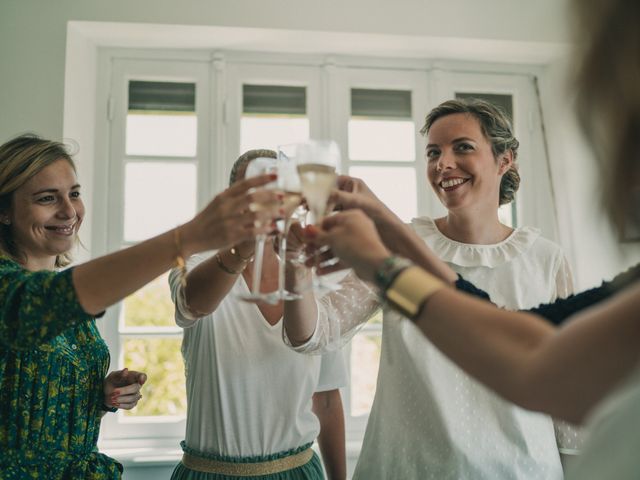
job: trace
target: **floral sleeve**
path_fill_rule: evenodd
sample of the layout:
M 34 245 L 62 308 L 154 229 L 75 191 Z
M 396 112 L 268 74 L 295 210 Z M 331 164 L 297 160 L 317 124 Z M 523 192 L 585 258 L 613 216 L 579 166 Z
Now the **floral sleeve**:
M 29 272 L 11 260 L 0 257 L 0 343 L 12 349 L 30 349 L 48 341 L 78 322 L 90 320 L 94 317 L 86 313 L 79 304 L 72 281 L 72 269 L 59 272 L 47 271 Z

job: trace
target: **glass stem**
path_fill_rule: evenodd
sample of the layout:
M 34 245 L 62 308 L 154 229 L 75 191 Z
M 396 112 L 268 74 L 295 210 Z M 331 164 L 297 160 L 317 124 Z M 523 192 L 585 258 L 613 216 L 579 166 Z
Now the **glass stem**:
M 252 292 L 253 295 L 260 295 L 261 279 L 262 272 L 264 253 L 264 249 L 266 238 L 266 234 L 261 234 L 256 237 L 255 246 L 255 254 L 253 275 Z

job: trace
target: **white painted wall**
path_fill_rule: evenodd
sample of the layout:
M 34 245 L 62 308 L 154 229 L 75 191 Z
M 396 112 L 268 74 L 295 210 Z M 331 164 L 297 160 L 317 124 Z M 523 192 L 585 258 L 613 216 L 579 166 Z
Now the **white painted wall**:
M 636 244 L 621 245 L 617 242 L 600 203 L 600 190 L 598 168 L 594 159 L 577 127 L 573 114 L 572 96 L 567 88 L 571 62 L 569 58 L 561 58 L 547 66 L 540 86 L 552 171 L 552 176 L 556 194 L 560 233 L 560 240 L 573 266 L 577 291 L 599 285 L 603 279 L 609 279 L 619 272 L 640 261 L 640 247 Z
M 352 32 L 423 37 L 502 40 L 525 42 L 557 43 L 565 40 L 563 0 L 540 0 L 533 2 L 506 0 L 451 0 L 444 2 L 437 0 L 273 0 L 269 1 L 247 0 L 105 0 L 1 0 L 0 5 L 0 55 L 2 75 L 0 79 L 0 141 L 29 129 L 46 136 L 59 138 L 62 133 L 62 122 L 67 22 L 75 20 L 190 25 L 206 25 L 334 32 Z

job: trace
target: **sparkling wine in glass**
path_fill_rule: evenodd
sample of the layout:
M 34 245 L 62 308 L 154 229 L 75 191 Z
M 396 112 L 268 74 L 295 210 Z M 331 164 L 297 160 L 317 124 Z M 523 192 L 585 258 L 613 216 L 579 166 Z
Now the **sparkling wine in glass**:
M 336 142 L 329 140 L 312 140 L 298 145 L 297 152 L 297 170 L 300 177 L 301 191 L 306 201 L 309 212 L 307 224 L 319 225 L 324 217 L 329 213 L 329 206 L 328 202 L 332 189 L 336 188 L 337 172 L 340 166 L 340 152 Z M 339 286 L 327 282 L 324 278 L 316 276 L 314 266 L 313 289 L 319 291 L 327 291 L 336 290 Z M 316 255 L 316 263 L 320 257 Z
M 257 303 L 262 302 L 274 303 L 274 299 L 268 294 L 264 294 L 260 292 L 264 255 L 264 250 L 267 234 L 257 234 L 255 241 L 255 250 L 254 263 L 250 294 L 239 295 L 239 298 L 245 301 Z M 248 164 L 244 178 L 249 178 L 270 173 L 277 173 L 277 160 L 269 157 L 257 157 Z M 266 189 L 278 189 L 277 180 L 260 187 Z M 249 208 L 260 209 L 262 205 L 252 205 Z

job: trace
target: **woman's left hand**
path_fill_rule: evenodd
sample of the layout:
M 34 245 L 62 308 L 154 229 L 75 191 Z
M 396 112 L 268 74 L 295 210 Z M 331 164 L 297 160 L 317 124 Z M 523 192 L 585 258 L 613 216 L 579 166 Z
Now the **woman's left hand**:
M 110 372 L 104 380 L 104 397 L 103 402 L 105 406 L 129 410 L 135 407 L 142 396 L 140 392 L 142 385 L 147 381 L 147 375 L 141 372 L 131 371 L 126 368 L 122 370 Z

